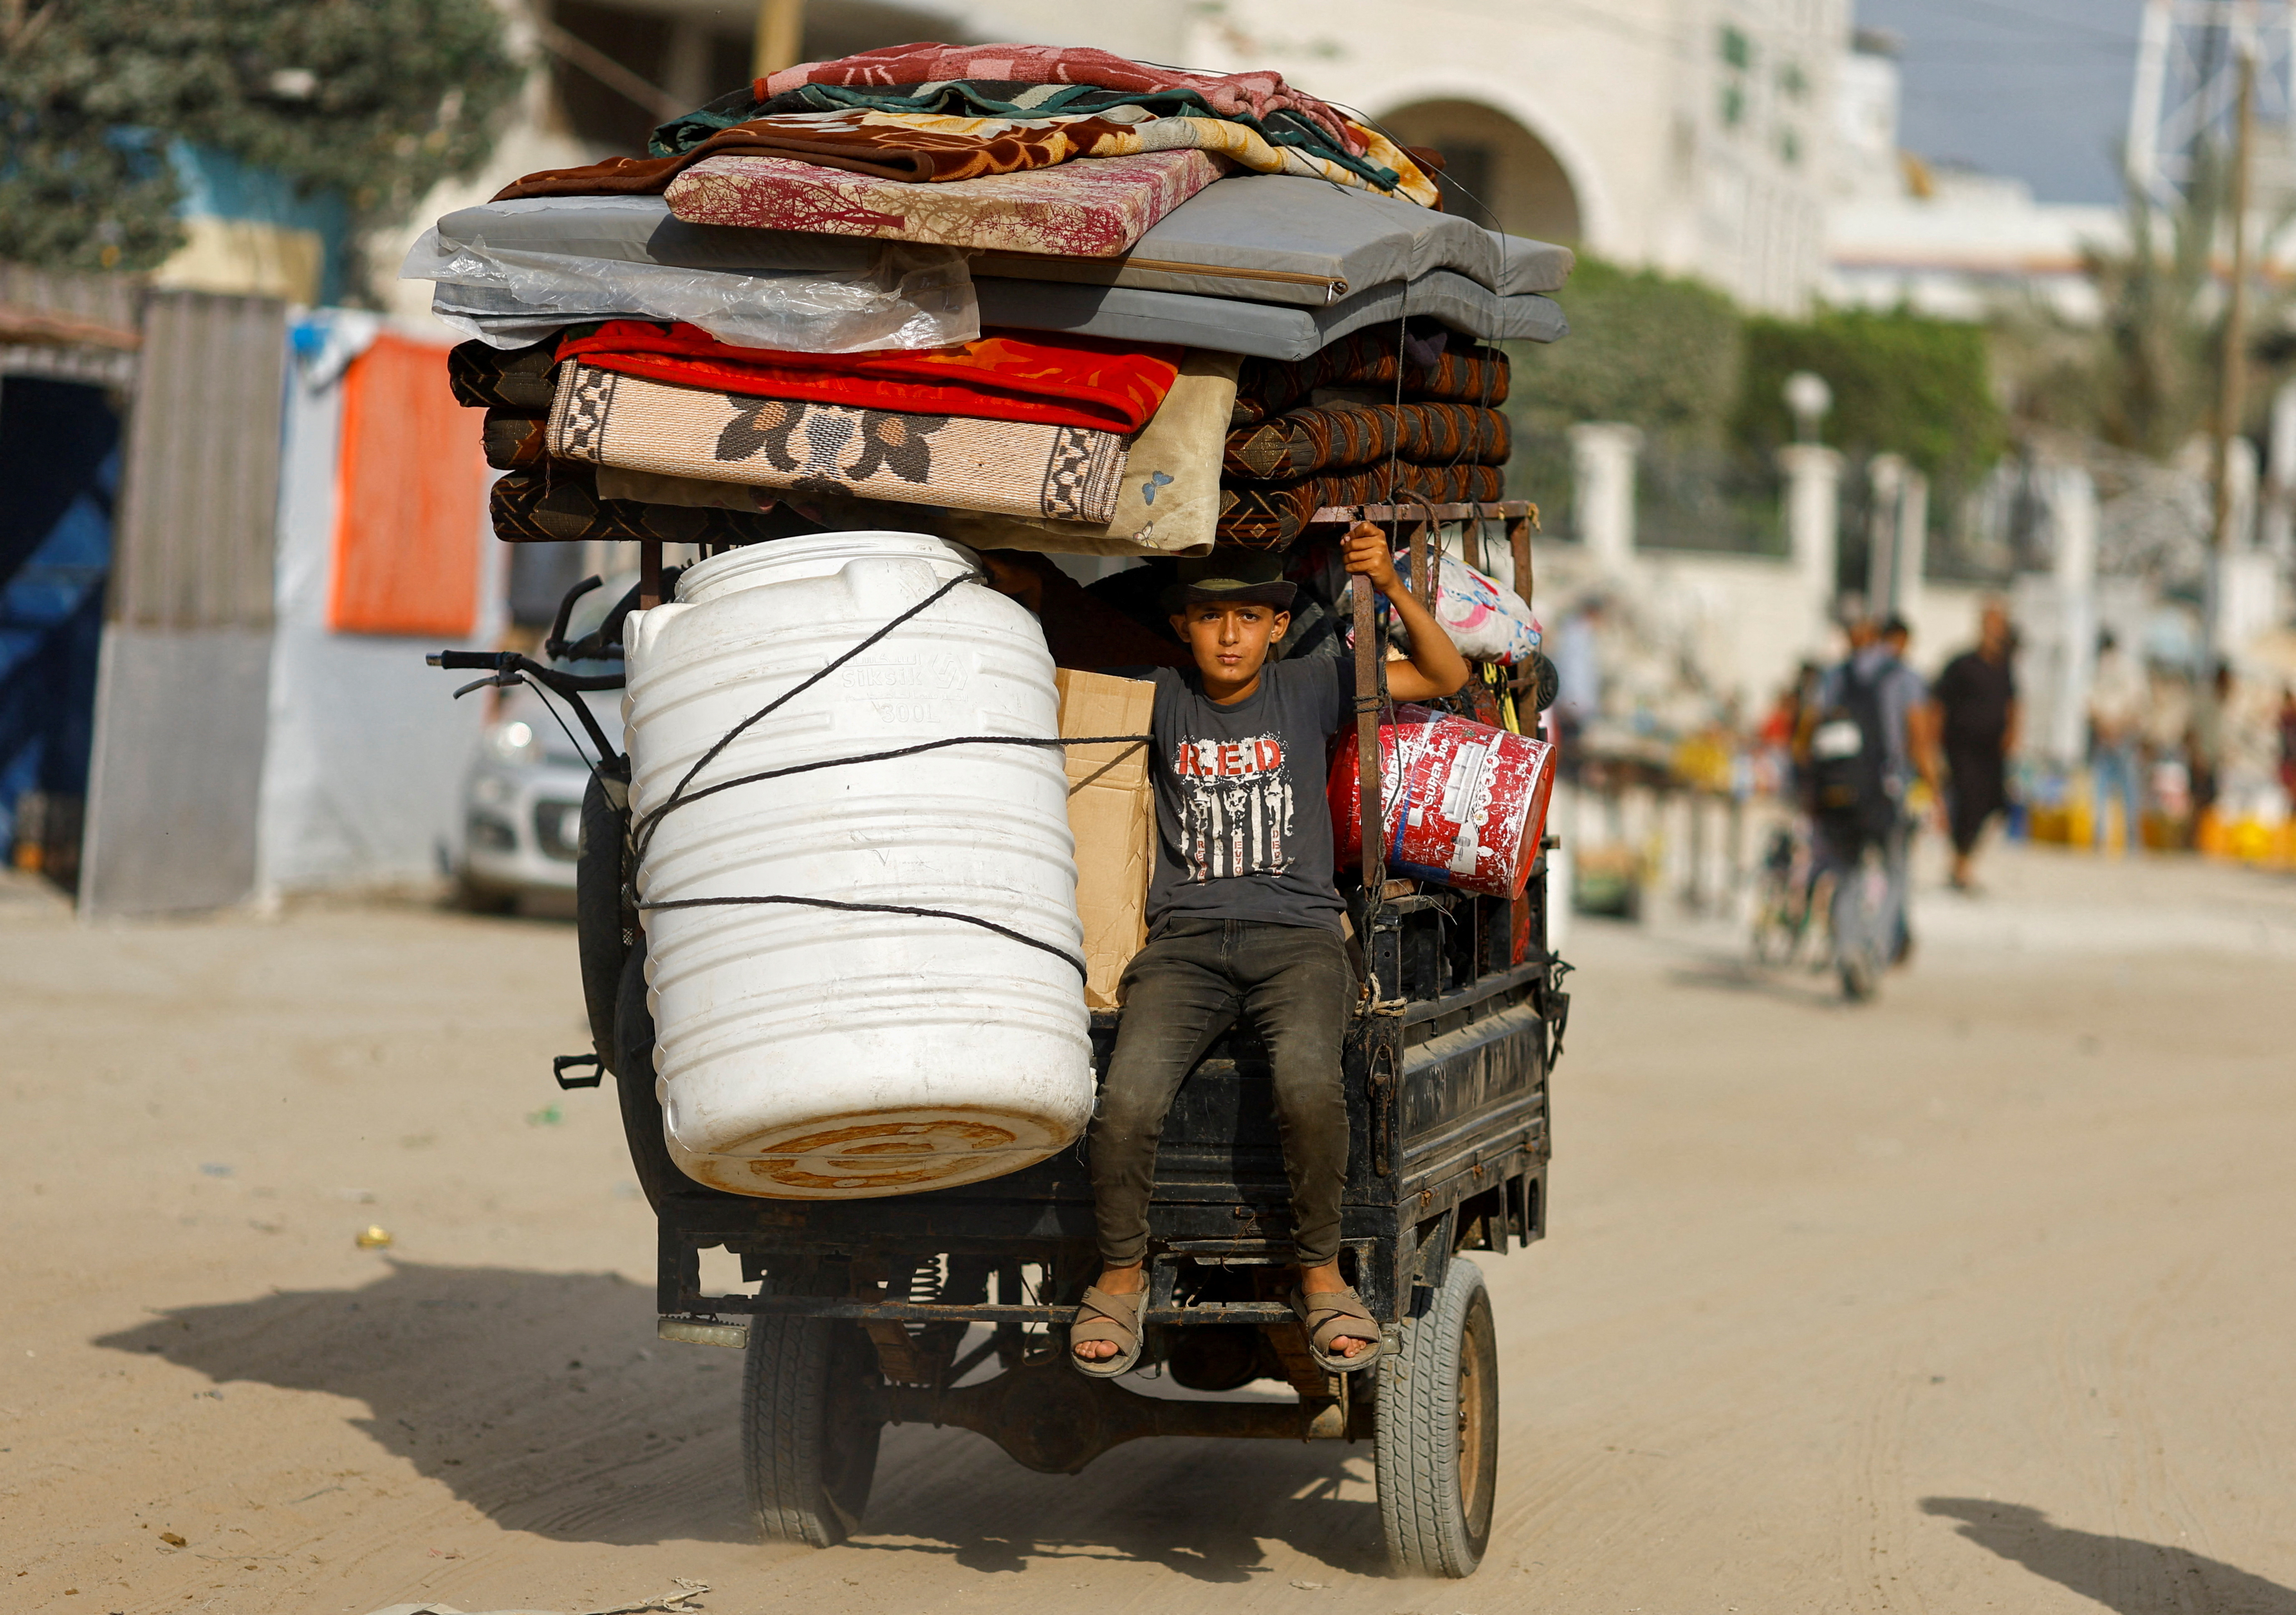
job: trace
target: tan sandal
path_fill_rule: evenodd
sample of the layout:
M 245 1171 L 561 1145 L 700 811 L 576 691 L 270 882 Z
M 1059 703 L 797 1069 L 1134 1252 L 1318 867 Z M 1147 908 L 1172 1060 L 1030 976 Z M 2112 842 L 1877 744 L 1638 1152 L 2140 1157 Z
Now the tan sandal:
M 1330 1373 L 1350 1373 L 1372 1365 L 1380 1356 L 1385 1342 L 1379 1324 L 1353 1288 L 1308 1294 L 1296 1285 L 1288 1297 L 1289 1305 L 1306 1329 L 1309 1354 L 1317 1365 Z M 1367 1340 L 1370 1344 L 1352 1357 L 1341 1356 L 1332 1349 L 1342 1337 Z
M 1114 1378 L 1128 1372 L 1138 1363 L 1143 1349 L 1142 1315 L 1146 1299 L 1145 1291 L 1124 1294 L 1111 1293 L 1094 1286 L 1087 1288 L 1070 1325 L 1069 1359 L 1071 1366 L 1091 1377 Z M 1074 1349 L 1078 1344 L 1101 1341 L 1114 1343 L 1119 1349 L 1113 1357 L 1091 1360 L 1076 1355 Z

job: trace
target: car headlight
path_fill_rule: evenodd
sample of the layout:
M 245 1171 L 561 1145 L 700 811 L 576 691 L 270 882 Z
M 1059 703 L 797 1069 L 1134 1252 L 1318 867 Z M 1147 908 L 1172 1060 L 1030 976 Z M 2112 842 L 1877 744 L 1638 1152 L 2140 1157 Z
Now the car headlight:
M 499 760 L 509 763 L 531 764 L 541 760 L 542 750 L 538 737 L 530 725 L 521 720 L 513 720 L 493 726 L 488 732 L 488 742 L 490 750 Z

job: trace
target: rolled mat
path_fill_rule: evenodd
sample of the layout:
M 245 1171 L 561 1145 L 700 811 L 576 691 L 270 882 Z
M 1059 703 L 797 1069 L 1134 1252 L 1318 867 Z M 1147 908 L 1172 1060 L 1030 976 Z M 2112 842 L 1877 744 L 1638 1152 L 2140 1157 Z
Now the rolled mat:
M 504 409 L 538 414 L 548 412 L 554 395 L 551 373 L 556 364 L 556 333 L 551 338 L 526 348 L 504 350 L 473 340 L 457 345 L 448 351 L 448 382 L 456 402 L 465 406 Z
M 816 530 L 816 524 L 785 508 L 759 512 L 683 505 L 645 504 L 600 497 L 591 467 L 551 461 L 540 471 L 513 472 L 496 480 L 490 496 L 490 513 L 496 537 L 509 542 L 652 541 L 713 545 L 756 543 Z
M 1361 387 L 1393 393 L 1400 360 L 1403 398 L 1407 401 L 1448 401 L 1494 408 L 1507 400 L 1510 374 L 1505 352 L 1456 340 L 1428 364 L 1414 360 L 1392 324 L 1364 328 L 1332 341 L 1308 358 L 1291 361 L 1250 359 L 1240 374 L 1235 424 L 1253 423 L 1291 409 L 1317 388 Z
M 1394 406 L 1344 405 L 1294 409 L 1260 423 L 1232 430 L 1226 441 L 1222 476 L 1241 480 L 1288 480 L 1361 469 L 1384 462 L 1391 455 L 1415 463 L 1440 465 L 1458 462 L 1500 464 L 1509 457 L 1510 439 L 1506 418 L 1497 411 L 1465 405 L 1434 403 Z
M 1318 508 L 1386 502 L 1391 488 L 1386 467 L 1364 471 L 1317 478 L 1292 484 L 1224 484 L 1216 535 L 1218 544 L 1263 550 L 1284 549 L 1303 533 Z M 1472 464 L 1431 467 L 1399 463 L 1394 468 L 1393 490 L 1416 494 L 1436 503 L 1496 501 L 1502 496 L 1505 480 L 1503 467 Z
M 563 366 L 548 426 L 548 450 L 560 458 L 676 476 L 701 477 L 799 493 L 851 496 L 1089 522 L 1111 519 L 1127 464 L 1126 439 L 1116 434 L 1075 427 L 888 411 L 725 393 L 626 376 L 569 360 Z
M 496 469 L 507 471 L 529 469 L 537 466 L 547 457 L 544 440 L 546 415 L 496 407 L 487 411 L 481 433 L 487 464 Z

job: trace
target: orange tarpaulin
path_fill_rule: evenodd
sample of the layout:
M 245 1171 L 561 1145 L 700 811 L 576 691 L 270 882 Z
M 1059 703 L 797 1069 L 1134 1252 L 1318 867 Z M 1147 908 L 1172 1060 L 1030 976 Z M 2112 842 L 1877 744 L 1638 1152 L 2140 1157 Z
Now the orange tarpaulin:
M 337 632 L 461 637 L 476 627 L 487 472 L 483 457 L 480 412 L 458 406 L 447 384 L 447 348 L 386 332 L 350 365 L 346 377 L 329 626 Z

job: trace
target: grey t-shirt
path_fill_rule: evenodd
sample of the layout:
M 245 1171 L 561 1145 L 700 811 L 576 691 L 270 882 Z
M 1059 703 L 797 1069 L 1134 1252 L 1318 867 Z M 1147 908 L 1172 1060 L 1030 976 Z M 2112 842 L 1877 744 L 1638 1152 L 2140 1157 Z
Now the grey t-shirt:
M 1352 713 L 1353 660 L 1346 657 L 1268 662 L 1251 697 L 1228 707 L 1210 701 L 1196 673 L 1158 668 L 1152 726 L 1159 845 L 1146 914 L 1152 930 L 1168 918 L 1234 919 L 1341 930 L 1345 909 L 1334 885 L 1334 852 L 1324 783 L 1328 739 Z

